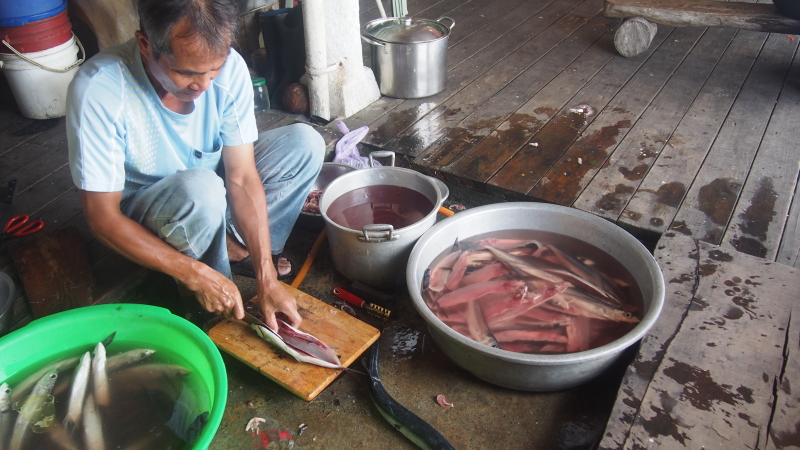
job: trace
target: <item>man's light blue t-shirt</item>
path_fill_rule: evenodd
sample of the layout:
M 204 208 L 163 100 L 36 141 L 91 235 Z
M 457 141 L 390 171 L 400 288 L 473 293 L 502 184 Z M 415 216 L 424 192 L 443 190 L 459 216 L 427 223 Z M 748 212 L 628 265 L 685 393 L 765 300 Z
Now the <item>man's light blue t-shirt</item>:
M 216 171 L 220 166 L 222 145 L 233 146 L 254 142 L 258 135 L 253 107 L 253 93 L 251 79 L 244 60 L 235 50 L 231 51 L 222 69 L 210 88 L 194 101 L 194 111 L 185 115 L 173 112 L 163 106 L 145 72 L 136 39 L 108 48 L 83 64 L 70 85 L 68 93 L 67 128 L 71 173 L 76 186 L 83 190 L 97 192 L 123 192 L 123 200 L 129 197 L 139 188 L 150 185 L 178 171 L 201 166 Z

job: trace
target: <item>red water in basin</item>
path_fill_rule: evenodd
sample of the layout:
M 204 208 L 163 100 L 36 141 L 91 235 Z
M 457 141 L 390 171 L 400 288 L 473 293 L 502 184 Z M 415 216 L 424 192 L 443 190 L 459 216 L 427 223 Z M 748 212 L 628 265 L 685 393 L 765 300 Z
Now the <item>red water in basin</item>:
M 376 185 L 356 189 L 348 192 L 333 201 L 327 211 L 328 218 L 337 224 L 346 228 L 360 230 L 366 225 L 377 224 L 388 224 L 397 229 L 409 226 L 421 220 L 433 210 L 434 206 L 432 201 L 420 192 L 406 187 L 390 185 Z

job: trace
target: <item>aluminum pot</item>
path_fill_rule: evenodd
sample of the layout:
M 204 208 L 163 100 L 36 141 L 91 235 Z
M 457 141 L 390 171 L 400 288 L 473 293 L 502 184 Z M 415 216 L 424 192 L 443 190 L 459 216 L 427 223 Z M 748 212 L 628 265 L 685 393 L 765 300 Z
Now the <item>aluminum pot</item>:
M 381 94 L 391 97 L 402 98 L 417 98 L 430 96 L 443 91 L 445 87 L 446 69 L 446 56 L 449 34 L 456 22 L 451 18 L 444 16 L 436 20 L 414 19 L 409 17 L 376 19 L 365 24 L 362 30 L 362 39 L 371 45 L 372 68 L 377 78 Z M 450 25 L 445 25 L 442 20 L 450 21 Z
M 461 367 L 487 382 L 508 388 L 527 391 L 553 391 L 574 387 L 598 375 L 615 362 L 623 351 L 640 340 L 655 323 L 661 311 L 664 300 L 664 284 L 661 272 L 655 260 L 645 247 L 628 233 L 610 222 L 585 212 L 557 205 L 525 202 L 512 202 L 481 206 L 455 215 L 440 222 L 426 232 L 416 243 L 409 258 L 406 275 L 408 289 L 414 305 L 426 322 L 434 340 L 447 357 Z M 487 233 L 519 229 L 542 230 L 569 236 L 585 241 L 604 251 L 621 263 L 631 274 L 640 288 L 644 304 L 644 317 L 633 330 L 609 344 L 586 351 L 560 355 L 542 355 L 518 353 L 490 347 L 463 336 L 446 325 L 431 312 L 421 296 L 421 285 L 424 272 L 439 255 L 453 245 L 454 239 L 464 240 Z
M 433 179 L 410 169 L 394 167 L 394 152 L 385 152 L 392 156 L 392 166 L 371 168 L 358 170 L 342 175 L 332 181 L 324 191 L 320 200 L 320 210 L 326 225 L 331 255 L 335 269 L 352 281 L 358 281 L 377 289 L 393 289 L 405 286 L 405 269 L 408 257 L 417 239 L 436 222 L 438 209 L 442 202 L 442 196 Z M 345 227 L 333 221 L 329 215 L 331 204 L 342 196 L 358 189 L 372 186 L 398 186 L 412 189 L 429 200 L 432 206 L 422 219 L 410 225 L 396 229 L 390 224 L 369 224 L 358 230 Z M 380 192 L 373 197 L 359 198 L 358 203 L 380 203 Z M 384 152 L 374 152 L 369 156 L 385 156 Z

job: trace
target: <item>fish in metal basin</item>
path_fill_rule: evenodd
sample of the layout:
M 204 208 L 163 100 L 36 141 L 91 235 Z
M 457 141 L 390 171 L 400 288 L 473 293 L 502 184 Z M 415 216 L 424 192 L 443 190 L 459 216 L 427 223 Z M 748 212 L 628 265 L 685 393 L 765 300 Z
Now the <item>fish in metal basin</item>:
M 20 450 L 31 432 L 44 432 L 52 424 L 55 414 L 54 398 L 51 394 L 58 378 L 59 370 L 54 368 L 45 373 L 35 385 L 30 395 L 24 400 L 14 404 L 13 408 L 19 411 L 12 433 L 12 437 L 9 446 L 10 450 Z
M 298 361 L 334 369 L 346 369 L 340 362 L 337 356 L 330 347 L 312 335 L 302 332 L 292 327 L 278 318 L 279 331 L 277 332 L 266 326 L 256 323 L 252 323 L 251 326 L 262 339 L 271 343 L 292 356 Z

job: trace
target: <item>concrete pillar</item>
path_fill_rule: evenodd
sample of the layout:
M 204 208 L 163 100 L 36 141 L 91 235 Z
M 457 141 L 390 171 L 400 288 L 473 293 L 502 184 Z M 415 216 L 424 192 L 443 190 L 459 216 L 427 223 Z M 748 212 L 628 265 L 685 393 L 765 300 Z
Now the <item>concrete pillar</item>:
M 380 92 L 374 75 L 371 69 L 363 65 L 360 35 L 359 10 L 359 0 L 303 0 L 303 14 L 307 56 L 306 75 L 308 79 L 311 114 L 327 120 L 349 117 L 380 98 Z

